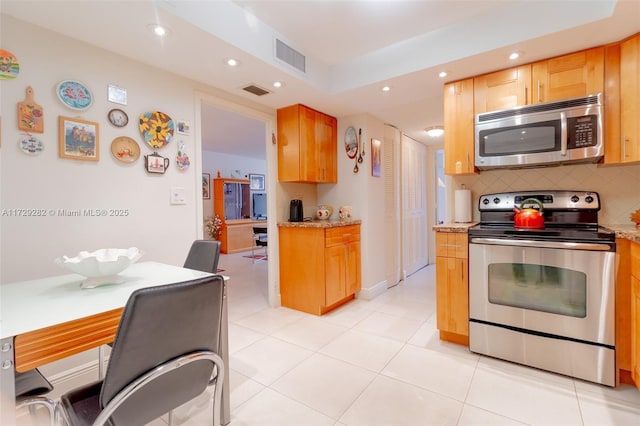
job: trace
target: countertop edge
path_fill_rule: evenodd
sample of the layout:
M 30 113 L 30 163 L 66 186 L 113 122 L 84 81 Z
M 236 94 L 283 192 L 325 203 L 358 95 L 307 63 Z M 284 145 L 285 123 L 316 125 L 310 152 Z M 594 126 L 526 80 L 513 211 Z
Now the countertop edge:
M 461 233 L 467 233 L 469 228 L 474 226 L 479 222 L 457 223 L 453 223 L 445 223 L 433 226 L 432 229 L 436 232 L 444 232 Z
M 621 238 L 629 240 L 636 243 L 640 243 L 640 228 L 638 228 L 634 225 L 618 224 L 601 224 L 600 226 L 605 229 L 615 233 L 616 238 Z
M 298 222 L 279 222 L 277 227 L 300 228 L 331 228 L 354 225 L 360 225 L 362 221 L 353 219 L 355 220 L 317 220 Z

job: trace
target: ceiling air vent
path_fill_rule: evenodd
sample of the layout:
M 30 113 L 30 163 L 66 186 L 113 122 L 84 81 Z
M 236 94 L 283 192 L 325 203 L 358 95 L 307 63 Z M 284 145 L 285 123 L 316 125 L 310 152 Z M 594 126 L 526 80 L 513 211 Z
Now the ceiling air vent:
M 276 57 L 281 60 L 297 69 L 302 72 L 306 73 L 306 57 L 280 40 L 276 38 Z
M 251 84 L 244 87 L 242 89 L 257 96 L 262 96 L 271 93 L 271 92 L 258 86 L 254 84 Z

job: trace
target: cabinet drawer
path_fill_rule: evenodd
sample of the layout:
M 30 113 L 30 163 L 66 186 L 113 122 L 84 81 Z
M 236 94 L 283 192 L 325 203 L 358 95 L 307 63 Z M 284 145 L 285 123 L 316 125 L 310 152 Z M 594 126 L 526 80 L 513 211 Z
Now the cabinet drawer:
M 630 246 L 631 260 L 631 275 L 640 280 L 640 243 L 634 243 L 632 242 Z
M 341 245 L 361 240 L 360 239 L 360 229 L 359 225 L 350 225 L 339 227 L 326 229 L 325 234 L 325 247 L 330 247 L 336 245 Z
M 452 257 L 464 259 L 464 258 L 468 258 L 468 236 L 466 233 L 446 232 L 436 232 L 436 256 L 441 257 Z

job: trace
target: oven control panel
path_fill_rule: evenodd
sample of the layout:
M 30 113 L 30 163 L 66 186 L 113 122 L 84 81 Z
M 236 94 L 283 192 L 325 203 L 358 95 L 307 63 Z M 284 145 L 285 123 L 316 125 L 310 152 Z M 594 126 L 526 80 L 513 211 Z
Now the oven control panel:
M 540 201 L 543 205 L 544 209 L 557 210 L 587 210 L 598 211 L 600 208 L 600 202 L 598 192 L 582 191 L 522 191 L 518 192 L 511 192 L 487 194 L 480 196 L 479 201 L 479 211 L 500 211 L 511 210 L 515 207 L 530 207 L 537 208 L 538 204 L 533 201 L 526 202 L 529 199 L 534 199 Z

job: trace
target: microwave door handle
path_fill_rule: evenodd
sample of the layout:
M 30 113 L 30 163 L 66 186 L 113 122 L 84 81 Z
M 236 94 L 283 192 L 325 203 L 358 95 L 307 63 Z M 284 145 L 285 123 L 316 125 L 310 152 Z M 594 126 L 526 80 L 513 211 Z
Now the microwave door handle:
M 561 156 L 566 156 L 567 154 L 567 120 L 565 111 L 560 113 L 561 127 Z

